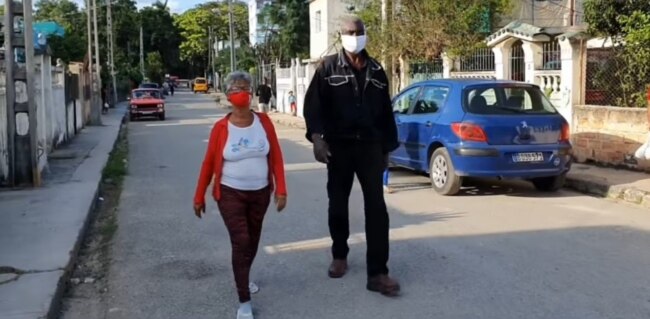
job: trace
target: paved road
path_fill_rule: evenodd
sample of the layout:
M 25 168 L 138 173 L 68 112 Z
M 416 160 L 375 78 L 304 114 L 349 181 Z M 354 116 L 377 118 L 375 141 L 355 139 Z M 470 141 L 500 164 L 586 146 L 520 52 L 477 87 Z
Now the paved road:
M 360 188 L 355 187 L 351 202 L 352 249 L 350 257 L 351 271 L 344 279 L 332 280 L 325 275 L 329 259 L 329 243 L 326 219 L 325 169 L 313 163 L 310 149 L 299 130 L 278 127 L 286 159 L 289 190 L 289 207 L 281 215 L 270 209 L 266 220 L 260 252 L 254 266 L 254 276 L 262 288 L 253 301 L 260 319 L 344 318 L 349 319 L 374 318 L 528 318 L 650 318 L 650 213 L 638 208 L 565 191 L 549 197 L 536 193 L 527 184 L 477 181 L 458 197 L 439 197 L 426 187 L 428 178 L 398 171 L 392 181 L 400 191 L 387 197 L 391 217 L 392 245 L 390 268 L 403 285 L 404 296 L 393 300 L 365 291 L 365 251 Z M 168 100 L 170 107 L 167 122 L 146 121 L 129 124 L 130 154 L 129 171 L 119 210 L 119 229 L 116 235 L 110 272 L 109 318 L 234 318 L 237 301 L 230 266 L 230 247 L 226 231 L 213 203 L 208 204 L 209 215 L 201 221 L 193 216 L 191 205 L 196 179 L 212 123 L 224 113 L 205 96 L 180 92 Z

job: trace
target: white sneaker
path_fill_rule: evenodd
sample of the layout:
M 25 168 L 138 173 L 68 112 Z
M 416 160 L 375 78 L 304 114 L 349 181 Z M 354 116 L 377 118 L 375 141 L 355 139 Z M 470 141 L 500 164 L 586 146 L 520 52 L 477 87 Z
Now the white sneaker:
M 249 290 L 251 294 L 256 294 L 260 289 L 254 282 L 250 282 L 249 285 Z
M 243 312 L 240 308 L 237 312 L 237 319 L 254 319 L 253 313 L 251 312 Z

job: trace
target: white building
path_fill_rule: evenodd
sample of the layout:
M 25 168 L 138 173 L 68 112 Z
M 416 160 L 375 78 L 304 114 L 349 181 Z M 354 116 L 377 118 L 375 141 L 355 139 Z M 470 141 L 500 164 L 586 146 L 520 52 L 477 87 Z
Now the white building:
M 334 45 L 336 42 L 339 22 L 341 17 L 349 12 L 349 7 L 354 2 L 349 0 L 309 0 L 310 30 L 310 58 L 315 61 L 323 56 L 336 52 Z
M 264 30 L 266 29 L 264 21 L 260 21 L 259 16 L 258 16 L 262 11 L 265 6 L 271 4 L 273 0 L 248 0 L 249 29 L 249 41 L 252 46 L 263 42 L 266 31 Z

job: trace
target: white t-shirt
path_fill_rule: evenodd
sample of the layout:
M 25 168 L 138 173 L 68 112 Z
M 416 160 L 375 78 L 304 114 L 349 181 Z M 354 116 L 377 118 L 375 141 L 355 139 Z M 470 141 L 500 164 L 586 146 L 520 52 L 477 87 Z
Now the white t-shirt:
M 222 173 L 221 184 L 240 190 L 258 190 L 268 186 L 269 181 L 268 178 L 269 171 L 267 155 L 269 154 L 270 147 L 266 133 L 257 115 L 254 115 L 254 119 L 251 126 L 242 128 L 234 125 L 228 121 L 228 138 L 224 150 L 224 161 Z

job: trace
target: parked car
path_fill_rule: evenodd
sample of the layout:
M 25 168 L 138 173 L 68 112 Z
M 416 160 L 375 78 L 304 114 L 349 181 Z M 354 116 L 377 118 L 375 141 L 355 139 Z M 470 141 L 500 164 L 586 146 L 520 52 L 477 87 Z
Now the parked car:
M 193 92 L 195 93 L 199 92 L 208 93 L 209 88 L 207 79 L 201 77 L 197 77 L 193 82 Z
M 136 89 L 131 92 L 131 96 L 128 98 L 129 102 L 129 117 L 131 121 L 148 116 L 156 117 L 162 121 L 165 121 L 165 102 L 159 89 L 155 88 L 145 88 L 143 89 Z
M 400 92 L 393 100 L 393 109 L 398 130 L 399 148 L 390 154 L 390 164 L 428 173 L 434 190 L 442 195 L 453 195 L 459 191 L 465 177 L 485 177 L 503 179 L 523 179 L 531 181 L 539 191 L 556 191 L 564 185 L 565 177 L 571 166 L 571 149 L 568 124 L 536 85 L 512 81 L 469 79 L 442 79 L 416 83 Z

